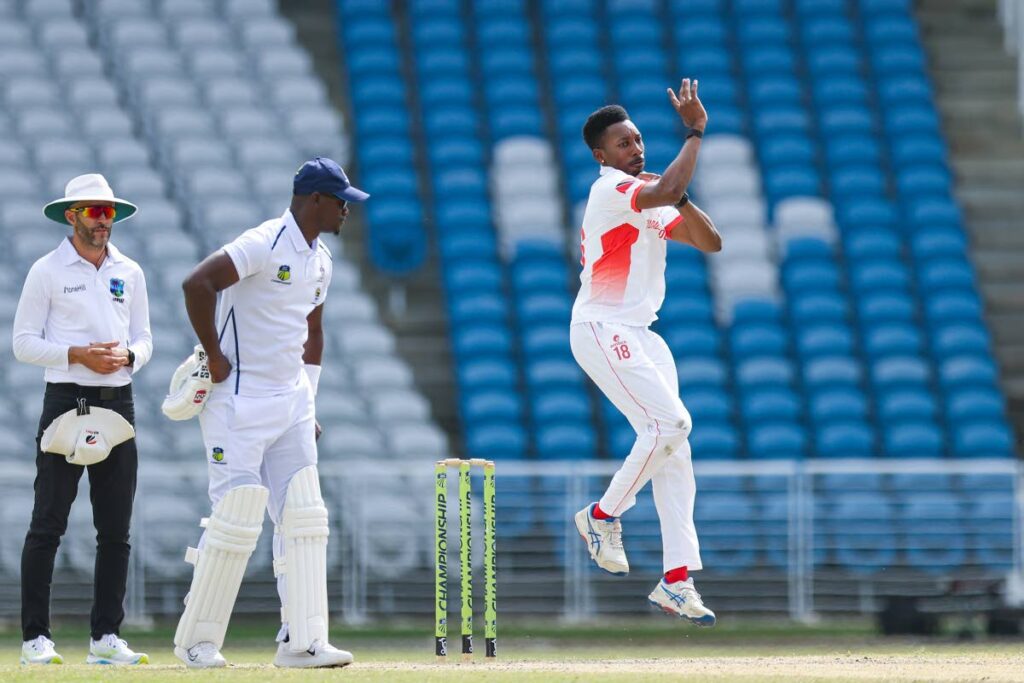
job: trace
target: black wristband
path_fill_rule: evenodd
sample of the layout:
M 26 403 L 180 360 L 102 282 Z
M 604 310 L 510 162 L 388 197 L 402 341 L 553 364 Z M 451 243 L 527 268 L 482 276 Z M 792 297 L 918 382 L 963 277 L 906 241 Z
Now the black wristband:
M 694 128 L 689 130 L 688 134 L 686 136 L 686 140 L 692 137 L 703 138 L 704 132 L 703 130 Z
M 690 199 L 688 193 L 684 192 L 677 203 L 674 206 L 678 209 L 682 208 L 688 203 Z
M 135 362 L 136 357 L 134 352 L 130 349 L 127 350 L 128 356 L 127 355 L 128 361 L 127 366 L 133 366 Z

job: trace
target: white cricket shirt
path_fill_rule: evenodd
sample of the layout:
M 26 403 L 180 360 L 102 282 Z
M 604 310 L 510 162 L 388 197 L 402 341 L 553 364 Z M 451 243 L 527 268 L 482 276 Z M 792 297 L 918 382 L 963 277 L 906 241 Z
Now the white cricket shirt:
M 131 375 L 148 362 L 153 351 L 146 284 L 141 267 L 133 260 L 125 256 L 110 242 L 107 246 L 107 254 L 98 269 L 79 255 L 69 238 L 64 238 L 57 248 L 37 260 L 26 275 L 13 326 L 13 352 L 18 361 L 46 367 L 44 377 L 46 382 L 69 382 L 89 386 L 122 386 L 131 382 Z M 111 374 L 99 374 L 80 364 L 68 364 L 68 351 L 70 346 L 87 346 L 90 342 L 118 341 L 135 353 L 135 362 L 131 368 L 124 367 Z
M 602 165 L 599 177 L 592 186 L 585 211 L 581 233 L 582 249 L 581 285 L 572 312 L 572 323 L 593 322 L 610 322 L 646 327 L 656 320 L 665 295 L 666 240 L 672 229 L 684 219 L 674 207 L 658 207 L 641 211 L 636 204 L 637 196 L 646 182 L 615 168 Z
M 325 300 L 332 273 L 332 257 L 327 247 L 318 239 L 311 245 L 306 242 L 289 209 L 279 218 L 275 218 L 245 232 L 223 248 L 237 269 L 240 281 L 220 293 L 217 311 L 217 326 L 221 349 L 233 365 L 231 375 L 222 383 L 236 394 L 250 396 L 276 395 L 293 390 L 299 384 L 303 371 L 303 348 L 308 336 L 307 316 Z

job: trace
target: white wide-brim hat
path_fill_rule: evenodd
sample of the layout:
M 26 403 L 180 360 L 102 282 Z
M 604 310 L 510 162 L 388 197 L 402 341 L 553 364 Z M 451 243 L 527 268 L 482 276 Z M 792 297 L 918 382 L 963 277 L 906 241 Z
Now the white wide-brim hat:
M 109 184 L 102 174 L 84 174 L 71 179 L 66 185 L 64 198 L 52 201 L 44 207 L 43 212 L 46 217 L 65 226 L 68 224 L 64 214 L 67 209 L 75 203 L 84 202 L 109 202 L 113 204 L 116 210 L 115 223 L 124 220 L 135 214 L 137 210 L 137 206 L 122 199 L 116 198 Z
M 85 466 L 100 462 L 108 456 L 112 448 L 135 436 L 135 431 L 131 424 L 119 414 L 110 409 L 88 406 L 88 412 L 83 413 L 76 409 L 72 409 L 60 415 L 44 430 L 40 442 L 40 449 L 45 453 L 63 455 L 68 463 Z

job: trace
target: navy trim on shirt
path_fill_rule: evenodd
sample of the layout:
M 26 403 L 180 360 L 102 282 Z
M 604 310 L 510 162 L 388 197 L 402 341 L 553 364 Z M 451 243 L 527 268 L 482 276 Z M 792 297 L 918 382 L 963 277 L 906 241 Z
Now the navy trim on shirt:
M 232 306 L 227 315 L 223 326 L 218 337 L 218 343 L 222 340 L 227 328 L 229 320 L 232 327 L 234 341 L 235 355 L 235 366 L 236 380 L 234 393 L 237 395 L 239 392 L 240 376 L 241 372 L 238 339 L 236 321 L 233 307 Z
M 272 244 L 271 250 L 275 248 L 278 241 L 283 233 L 286 229 L 287 225 L 283 225 L 277 234 Z

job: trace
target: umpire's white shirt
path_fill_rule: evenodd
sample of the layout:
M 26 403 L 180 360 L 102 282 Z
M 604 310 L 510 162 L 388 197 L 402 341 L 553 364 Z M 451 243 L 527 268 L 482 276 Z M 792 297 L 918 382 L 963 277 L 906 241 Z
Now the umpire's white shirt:
M 303 376 L 303 349 L 308 336 L 307 316 L 324 301 L 332 274 L 332 257 L 327 247 L 318 239 L 311 244 L 307 243 L 289 209 L 282 217 L 273 219 L 247 231 L 223 248 L 236 268 L 240 281 L 220 293 L 217 314 L 217 326 L 221 349 L 232 363 L 232 373 L 220 386 L 227 387 L 235 394 L 245 396 L 269 396 L 292 391 L 301 384 Z
M 147 363 L 153 352 L 146 285 L 141 267 L 108 242 L 106 256 L 98 269 L 79 255 L 67 237 L 58 247 L 34 262 L 25 279 L 13 326 L 13 352 L 18 361 L 45 367 L 45 381 L 50 382 L 69 382 L 90 386 L 122 386 L 131 382 L 131 375 Z M 116 340 L 135 353 L 135 364 L 130 368 L 124 367 L 111 374 L 99 374 L 79 364 L 68 364 L 69 347 Z

